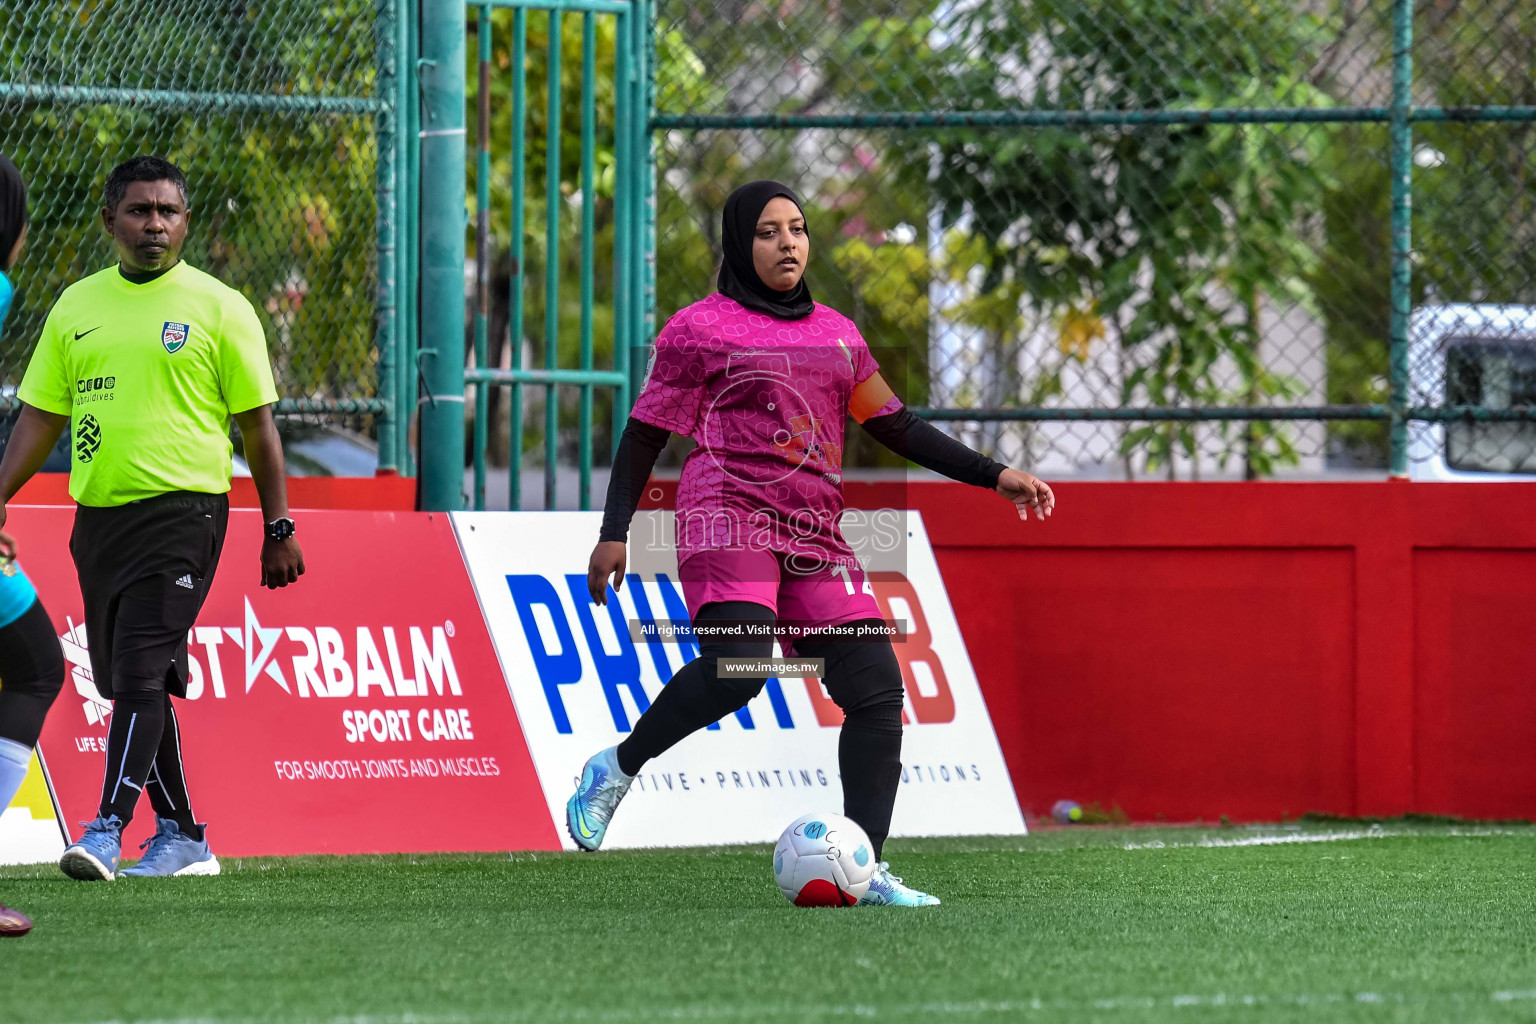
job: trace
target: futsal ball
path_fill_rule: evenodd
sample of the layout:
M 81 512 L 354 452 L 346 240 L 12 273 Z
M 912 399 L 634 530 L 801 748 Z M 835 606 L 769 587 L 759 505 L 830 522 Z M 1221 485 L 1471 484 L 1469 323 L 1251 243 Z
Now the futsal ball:
M 1082 808 L 1073 801 L 1064 799 L 1058 801 L 1053 805 L 1051 813 L 1054 820 L 1062 824 L 1070 824 L 1080 822 L 1083 816 Z
M 800 907 L 845 907 L 855 905 L 868 889 L 872 876 L 878 867 L 869 838 L 862 828 L 850 819 L 838 814 L 816 813 L 799 817 L 783 831 L 773 852 L 773 870 L 776 883 L 786 898 Z

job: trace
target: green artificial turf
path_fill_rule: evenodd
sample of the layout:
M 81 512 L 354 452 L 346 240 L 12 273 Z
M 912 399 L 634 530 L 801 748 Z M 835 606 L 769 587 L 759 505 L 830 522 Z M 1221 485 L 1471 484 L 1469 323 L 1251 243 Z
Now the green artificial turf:
M 897 872 L 946 901 L 936 910 L 797 910 L 772 885 L 767 848 L 647 852 L 227 860 L 222 878 L 80 884 L 45 868 L 0 869 L 0 901 L 30 912 L 38 924 L 29 938 L 0 941 L 0 1022 L 344 1021 L 348 1024 L 651 1021 L 807 1022 L 855 1019 L 890 1021 L 1503 1021 L 1536 1020 L 1536 828 L 1329 825 L 1250 829 L 1066 829 L 1015 839 L 897 841 L 887 850 Z

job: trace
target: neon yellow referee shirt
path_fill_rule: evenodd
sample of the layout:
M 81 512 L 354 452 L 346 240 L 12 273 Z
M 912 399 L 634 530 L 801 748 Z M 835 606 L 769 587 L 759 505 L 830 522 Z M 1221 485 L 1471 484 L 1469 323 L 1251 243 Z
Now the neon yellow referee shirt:
M 275 402 L 277 397 L 263 330 L 249 300 L 213 277 L 182 262 L 146 285 L 127 282 L 114 265 L 67 287 L 52 309 L 18 391 L 18 399 L 42 411 L 72 416 L 71 496 L 83 506 L 115 506 L 173 491 L 226 493 L 231 485 L 230 415 Z

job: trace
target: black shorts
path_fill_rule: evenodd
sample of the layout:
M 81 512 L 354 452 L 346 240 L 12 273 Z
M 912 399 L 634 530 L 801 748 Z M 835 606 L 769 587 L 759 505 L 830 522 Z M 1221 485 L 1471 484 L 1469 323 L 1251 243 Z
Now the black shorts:
M 88 647 L 95 686 L 105 699 L 113 699 L 114 693 L 159 689 L 184 698 L 188 674 L 187 636 L 206 597 L 222 549 L 228 522 L 228 495 L 174 492 L 113 507 L 78 506 L 70 543 L 84 603 Z

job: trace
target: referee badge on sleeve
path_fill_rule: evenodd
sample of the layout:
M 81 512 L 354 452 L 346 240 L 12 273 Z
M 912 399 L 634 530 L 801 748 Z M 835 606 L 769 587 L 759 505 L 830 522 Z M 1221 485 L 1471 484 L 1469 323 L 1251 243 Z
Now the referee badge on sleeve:
M 174 354 L 185 346 L 191 327 L 186 323 L 164 322 L 162 334 L 162 345 L 168 353 Z

